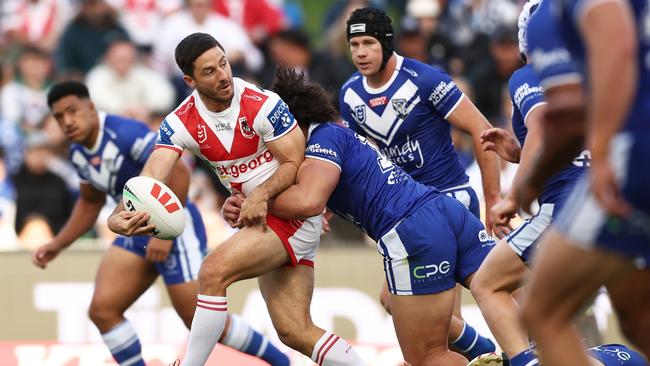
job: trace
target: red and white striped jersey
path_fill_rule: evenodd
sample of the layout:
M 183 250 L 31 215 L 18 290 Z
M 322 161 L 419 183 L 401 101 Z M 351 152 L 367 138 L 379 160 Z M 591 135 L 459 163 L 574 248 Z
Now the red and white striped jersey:
M 195 90 L 180 106 L 166 117 L 159 129 L 156 148 L 169 148 L 181 153 L 186 149 L 209 164 L 220 178 L 222 183 L 229 189 L 233 186 L 239 187 L 246 195 L 270 177 L 280 164 L 267 148 L 265 143 L 282 137 L 298 125 L 286 105 L 277 94 L 261 88 L 238 78 L 233 78 L 234 94 L 230 108 L 218 113 L 209 111 Z

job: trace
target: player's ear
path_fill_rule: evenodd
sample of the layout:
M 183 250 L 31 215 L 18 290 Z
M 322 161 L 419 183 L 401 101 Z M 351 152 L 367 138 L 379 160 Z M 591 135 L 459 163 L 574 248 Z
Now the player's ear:
M 186 84 L 189 88 L 195 88 L 195 83 L 194 79 L 190 76 L 186 75 L 183 75 L 183 79 Z

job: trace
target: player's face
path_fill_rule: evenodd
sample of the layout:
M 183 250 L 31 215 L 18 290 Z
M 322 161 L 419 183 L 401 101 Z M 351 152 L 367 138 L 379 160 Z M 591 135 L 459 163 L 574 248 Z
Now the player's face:
M 352 60 L 359 72 L 364 76 L 371 76 L 379 72 L 382 60 L 382 47 L 380 43 L 376 38 L 369 36 L 357 36 L 350 39 L 349 45 L 351 50 Z
M 92 146 L 95 141 L 89 141 L 95 138 L 93 122 L 97 117 L 97 112 L 93 104 L 90 100 L 80 98 L 74 95 L 70 95 L 60 99 L 52 105 L 52 114 L 65 135 L 66 139 L 71 142 L 80 143 L 86 146 Z
M 229 106 L 234 94 L 233 80 L 231 68 L 224 52 L 219 47 L 215 47 L 206 51 L 199 57 L 195 60 L 194 67 L 193 77 L 184 76 L 186 83 L 191 87 L 196 88 L 201 95 L 213 101 L 217 104 L 223 104 Z

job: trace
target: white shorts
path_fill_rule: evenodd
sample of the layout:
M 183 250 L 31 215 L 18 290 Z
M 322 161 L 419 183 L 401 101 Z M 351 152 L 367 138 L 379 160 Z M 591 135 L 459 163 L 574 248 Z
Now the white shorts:
M 295 219 L 291 220 L 282 219 L 272 215 L 268 214 L 266 218 L 268 227 L 279 237 L 288 253 L 290 257 L 290 261 L 289 265 L 294 266 L 299 264 L 313 267 L 317 249 L 320 241 L 320 237 L 322 229 L 322 215 L 317 216 L 302 220 Z
M 528 219 L 506 237 L 509 245 L 513 250 L 523 261 L 528 262 L 536 249 L 538 240 L 546 229 L 550 226 L 555 209 L 555 204 L 551 203 L 543 203 L 540 207 L 537 214 Z

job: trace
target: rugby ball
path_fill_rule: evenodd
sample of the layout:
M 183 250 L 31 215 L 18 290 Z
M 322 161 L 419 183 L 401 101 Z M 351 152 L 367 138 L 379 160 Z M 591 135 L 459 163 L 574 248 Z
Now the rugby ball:
M 170 188 L 161 182 L 150 177 L 142 176 L 137 176 L 128 180 L 124 186 L 123 191 L 123 200 L 125 209 L 132 211 L 143 211 L 150 214 L 150 218 L 149 223 L 156 226 L 153 236 L 160 239 L 173 239 L 181 235 L 185 226 L 186 219 L 183 207 L 180 201 Z

